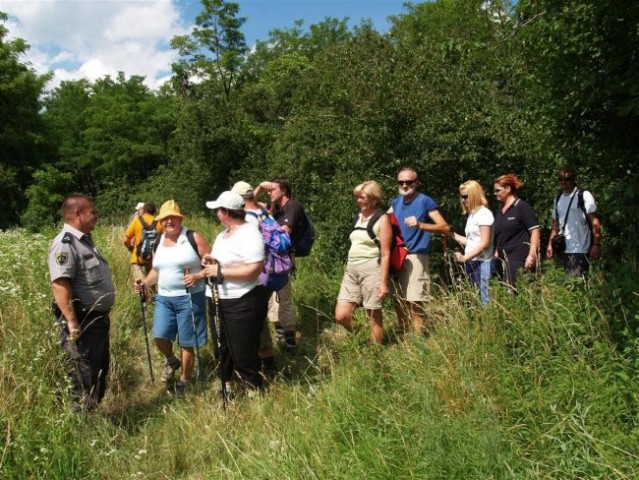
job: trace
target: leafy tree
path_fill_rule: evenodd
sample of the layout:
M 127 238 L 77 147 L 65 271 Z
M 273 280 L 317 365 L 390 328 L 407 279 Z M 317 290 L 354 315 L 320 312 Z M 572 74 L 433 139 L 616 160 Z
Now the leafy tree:
M 238 16 L 239 4 L 220 0 L 202 0 L 203 10 L 196 18 L 196 26 L 190 35 L 172 38 L 171 46 L 178 51 L 180 58 L 173 66 L 174 75 L 172 84 L 177 96 L 177 126 L 171 144 L 171 162 L 152 180 L 155 186 L 165 192 L 173 192 L 178 185 L 184 193 L 188 207 L 199 210 L 203 209 L 204 202 L 211 194 L 228 188 L 228 175 L 242 164 L 248 150 L 251 133 L 245 127 L 245 114 L 237 103 L 233 94 L 239 86 L 238 79 L 248 49 L 240 29 L 246 19 Z
M 23 63 L 20 58 L 30 48 L 23 39 L 8 40 L 8 30 L 3 24 L 8 18 L 5 13 L 0 12 L 0 224 L 0 228 L 6 228 L 17 220 L 25 203 L 24 190 L 31 180 L 31 173 L 43 159 L 47 149 L 43 139 L 43 127 L 38 113 L 41 107 L 39 97 L 50 75 L 37 75 L 30 67 L 28 63 Z
M 82 191 L 93 196 L 97 194 L 98 188 L 94 170 L 87 157 L 87 145 L 84 140 L 84 133 L 88 126 L 86 111 L 90 103 L 91 85 L 89 81 L 83 79 L 75 81 L 64 81 L 57 87 L 48 93 L 44 100 L 45 111 L 41 114 L 47 127 L 47 133 L 50 143 L 56 146 L 57 155 L 48 162 L 61 171 L 70 173 L 71 177 L 66 192 Z
M 169 136 L 174 127 L 172 115 L 169 110 L 172 106 L 170 98 L 154 95 L 143 83 L 143 77 L 135 76 L 126 79 L 122 72 L 115 81 L 108 76 L 95 82 L 93 86 L 89 104 L 86 110 L 87 127 L 82 134 L 87 146 L 86 158 L 103 180 L 113 182 L 115 186 L 121 181 L 134 185 L 141 182 L 161 164 L 166 163 L 167 159 L 166 148 Z
M 239 4 L 222 0 L 201 0 L 203 10 L 195 19 L 196 26 L 190 35 L 174 37 L 171 42 L 171 46 L 178 51 L 181 58 L 172 66 L 177 79 L 181 80 L 183 88 L 188 88 L 191 79 L 218 80 L 222 86 L 225 97 L 229 99 L 237 76 L 239 72 L 248 49 L 241 28 L 247 19 L 238 16 L 239 10 Z
M 73 178 L 71 172 L 62 172 L 51 165 L 45 165 L 42 169 L 38 170 L 34 173 L 34 183 L 29 186 L 26 193 L 29 200 L 28 207 L 22 216 L 22 224 L 31 231 L 38 231 L 43 227 L 55 224 L 60 218 L 59 213 L 60 207 L 65 197 L 70 193 L 69 186 L 73 184 Z
M 628 221 L 639 216 L 639 178 L 635 169 L 639 158 L 639 97 L 636 92 L 639 81 L 639 31 L 639 3 L 628 0 L 616 1 L 573 0 L 562 2 L 525 0 L 517 4 L 517 34 L 515 38 L 530 72 L 530 103 L 536 110 L 538 122 L 546 124 L 551 136 L 549 143 L 555 158 L 553 168 L 562 163 L 569 163 L 578 168 L 583 185 L 588 186 L 595 192 L 605 219 L 607 233 L 629 240 L 637 239 L 636 222 Z M 612 249 L 618 253 L 636 251 L 636 242 L 630 246 L 624 241 L 624 249 Z
M 45 117 L 53 139 L 57 140 L 59 157 L 56 163 L 60 171 L 73 173 L 73 181 L 68 187 L 70 191 L 81 191 L 96 197 L 102 210 L 108 212 L 127 207 L 129 202 L 120 195 L 145 180 L 158 166 L 167 162 L 169 138 L 174 128 L 171 97 L 154 94 L 143 83 L 143 77 L 135 76 L 128 78 L 121 72 L 115 80 L 107 76 L 91 84 L 85 80 L 64 82 L 47 97 Z M 110 200 L 101 202 L 99 197 L 104 195 Z

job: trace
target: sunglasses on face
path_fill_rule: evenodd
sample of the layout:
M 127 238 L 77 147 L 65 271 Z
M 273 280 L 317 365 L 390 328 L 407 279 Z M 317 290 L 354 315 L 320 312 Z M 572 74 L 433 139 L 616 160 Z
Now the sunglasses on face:
M 416 180 L 398 180 L 397 183 L 398 186 L 407 186 L 411 187 L 415 184 Z
M 495 189 L 494 191 L 494 194 L 498 194 L 505 189 L 503 188 L 499 189 Z
M 468 199 L 468 195 L 460 195 L 460 197 L 462 200 L 466 200 Z
M 574 181 L 574 177 L 571 176 L 567 177 L 561 177 L 561 175 L 558 179 L 559 182 L 565 182 L 563 181 L 569 182 Z

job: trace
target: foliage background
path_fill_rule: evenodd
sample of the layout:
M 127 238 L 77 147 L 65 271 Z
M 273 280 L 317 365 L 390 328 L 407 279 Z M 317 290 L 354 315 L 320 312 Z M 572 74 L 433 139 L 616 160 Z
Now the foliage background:
M 21 58 L 29 45 L 22 39 L 10 40 L 0 12 L 0 230 L 0 257 L 3 267 L 0 301 L 0 418 L 5 442 L 0 447 L 0 475 L 7 478 L 601 478 L 635 478 L 638 472 L 639 297 L 637 283 L 637 204 L 639 3 L 631 0 L 530 0 L 510 1 L 448 0 L 410 4 L 385 35 L 364 22 L 350 30 L 345 21 L 330 18 L 304 29 L 302 22 L 273 32 L 249 51 L 241 34 L 242 14 L 232 2 L 204 0 L 195 31 L 170 42 L 179 54 L 172 80 L 156 92 L 148 89 L 141 78 L 122 73 L 94 81 L 69 81 L 46 91 L 49 75 L 37 75 Z M 159 202 L 175 197 L 194 226 L 213 238 L 209 220 L 197 219 L 206 202 L 240 179 L 254 183 L 274 177 L 287 177 L 316 224 L 319 237 L 313 256 L 301 263 L 295 299 L 302 329 L 302 356 L 284 360 L 284 373 L 267 396 L 223 413 L 212 389 L 178 403 L 147 383 L 137 301 L 130 292 L 126 252 L 120 246 L 124 215 L 139 200 Z M 490 193 L 494 177 L 513 171 L 526 183 L 521 195 L 533 205 L 546 228 L 556 188 L 556 169 L 566 163 L 577 167 L 581 185 L 593 191 L 604 220 L 604 255 L 588 291 L 564 282 L 550 264 L 544 264 L 544 278 L 522 283 L 518 297 L 507 296 L 497 288 L 490 308 L 479 310 L 475 297 L 458 284 L 437 241 L 433 248 L 439 301 L 429 306 L 429 315 L 439 326 L 429 339 L 395 338 L 391 311 L 385 311 L 391 339 L 384 349 L 361 352 L 362 335 L 346 337 L 332 326 L 332 309 L 354 205 L 351 188 L 367 178 L 379 180 L 389 198 L 395 193 L 394 178 L 400 166 L 411 165 L 456 230 L 464 225 L 457 204 L 457 185 L 473 177 Z M 64 195 L 80 192 L 93 195 L 106 220 L 95 236 L 114 267 L 119 298 L 114 317 L 112 386 L 100 415 L 85 417 L 72 414 L 60 375 L 61 359 L 48 313 L 49 283 L 43 262 Z
M 287 177 L 320 228 L 325 259 L 344 254 L 343 238 L 353 209 L 351 190 L 359 182 L 370 177 L 382 182 L 389 197 L 394 194 L 393 179 L 398 168 L 408 164 L 418 171 L 425 189 L 439 201 L 452 224 L 461 222 L 455 198 L 458 185 L 469 178 L 478 179 L 488 191 L 495 177 L 513 171 L 525 182 L 524 197 L 532 203 L 546 226 L 556 186 L 553 175 L 559 165 L 570 164 L 579 169 L 581 184 L 594 192 L 605 221 L 609 254 L 622 254 L 616 246 L 619 238 L 634 251 L 637 198 L 638 63 L 637 58 L 639 6 L 634 1 L 517 1 L 443 0 L 406 5 L 406 12 L 393 18 L 389 33 L 381 35 L 366 20 L 350 30 L 345 20 L 328 18 L 305 29 L 302 22 L 274 31 L 249 51 L 241 31 L 244 20 L 237 4 L 220 0 L 204 0 L 192 34 L 172 39 L 171 45 L 179 55 L 172 80 L 158 91 L 149 91 L 142 78 L 121 73 L 94 81 L 67 81 L 51 91 L 44 90 L 49 76 L 37 76 L 20 58 L 29 46 L 21 39 L 9 41 L 4 25 L 0 30 L 0 93 L 3 107 L 0 119 L 0 228 L 20 223 L 33 231 L 55 222 L 60 198 L 75 191 L 92 194 L 105 215 L 130 210 L 133 198 L 160 202 L 173 196 L 191 212 L 204 211 L 204 203 L 240 178 L 254 183 L 273 177 Z

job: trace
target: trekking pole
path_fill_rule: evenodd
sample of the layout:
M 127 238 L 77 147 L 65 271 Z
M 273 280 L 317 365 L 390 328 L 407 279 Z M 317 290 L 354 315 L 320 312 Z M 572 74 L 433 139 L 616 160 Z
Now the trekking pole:
M 148 335 L 148 331 L 146 322 L 145 305 L 146 295 L 143 289 L 139 294 L 141 308 L 143 328 L 144 328 L 144 334 L 146 346 L 147 357 L 151 382 L 154 383 L 154 375 L 152 365 L 151 355 L 149 342 Z
M 191 309 L 192 326 L 194 334 L 194 339 L 196 355 L 198 366 L 198 381 L 202 383 L 204 382 L 204 375 L 202 362 L 200 354 L 198 337 L 194 312 L 194 306 L 191 289 L 190 287 L 186 287 L 186 291 L 189 297 Z M 185 275 L 188 275 L 190 272 L 190 268 L 185 268 Z
M 226 387 L 226 383 L 222 373 L 220 351 L 221 353 L 221 341 L 220 339 L 221 335 L 222 323 L 220 305 L 218 283 L 207 276 L 207 281 L 212 290 L 212 294 L 214 309 L 213 327 L 216 332 L 216 337 L 218 352 L 218 357 L 217 357 L 221 387 L 221 391 L 224 411 L 226 411 L 228 400 L 228 393 Z

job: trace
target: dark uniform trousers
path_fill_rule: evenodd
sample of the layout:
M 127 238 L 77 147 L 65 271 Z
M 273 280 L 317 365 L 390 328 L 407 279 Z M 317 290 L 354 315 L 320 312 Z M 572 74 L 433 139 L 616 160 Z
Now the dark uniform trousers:
M 57 323 L 60 327 L 60 337 L 61 345 L 67 356 L 68 368 L 68 374 L 71 381 L 74 400 L 89 410 L 94 409 L 102 399 L 106 391 L 110 359 L 110 350 L 109 337 L 110 323 L 109 312 L 84 311 L 76 308 L 76 314 L 81 326 L 81 335 L 74 341 L 69 338 L 69 331 L 67 325 L 58 309 L 54 308 Z

